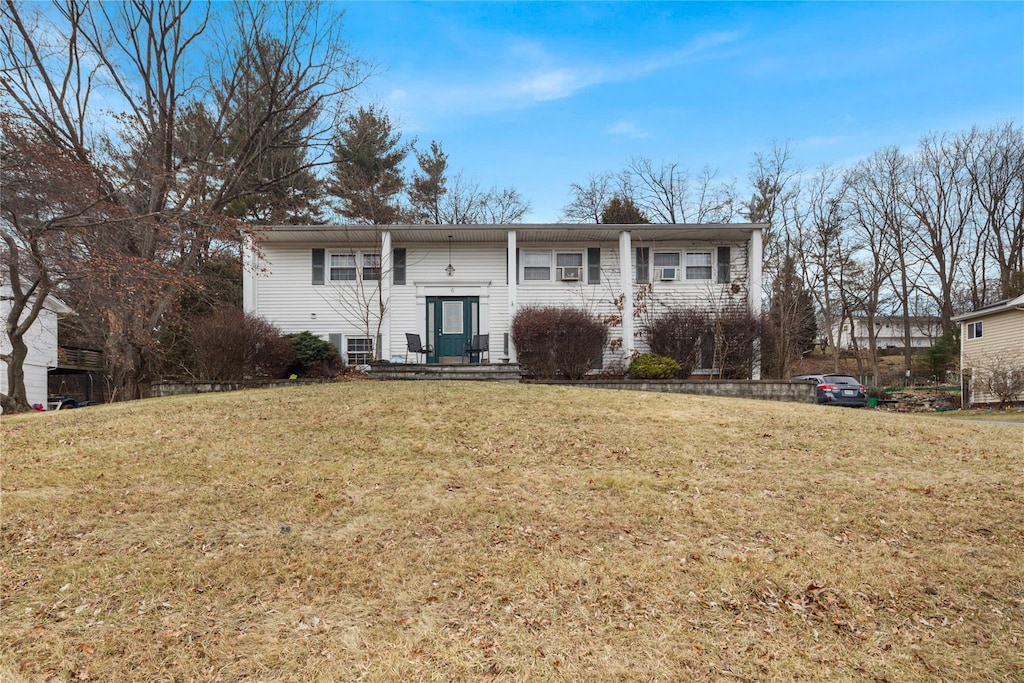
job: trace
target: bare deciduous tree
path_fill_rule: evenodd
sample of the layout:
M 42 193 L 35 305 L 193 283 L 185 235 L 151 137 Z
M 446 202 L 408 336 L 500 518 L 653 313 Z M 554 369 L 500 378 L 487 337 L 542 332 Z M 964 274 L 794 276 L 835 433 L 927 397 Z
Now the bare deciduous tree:
M 952 135 L 946 134 L 932 134 L 923 138 L 908 170 L 908 192 L 905 197 L 906 204 L 915 219 L 918 230 L 916 237 L 910 244 L 912 250 L 927 266 L 934 278 L 935 287 L 927 287 L 924 291 L 933 297 L 940 312 L 942 330 L 946 334 L 953 333 L 954 293 L 957 283 L 962 280 L 963 254 L 969 248 L 975 196 L 970 180 L 965 151 Z
M 91 166 L 80 161 L 67 150 L 56 146 L 33 129 L 21 124 L 10 113 L 0 113 L 0 233 L 0 284 L 8 304 L 3 330 L 12 348 L 0 357 L 6 364 L 8 394 L 0 396 L 4 413 L 29 410 L 25 384 L 24 365 L 28 355 L 26 336 L 37 321 L 51 294 L 66 288 L 72 280 L 84 276 L 79 240 L 82 234 L 94 226 L 122 215 L 100 188 L 100 183 Z
M 562 209 L 562 220 L 569 223 L 601 223 L 602 214 L 608 204 L 617 193 L 616 185 L 614 177 L 611 173 L 592 174 L 585 183 L 571 183 L 570 188 L 571 201 Z
M 291 184 L 319 162 L 333 124 L 332 115 L 360 80 L 360 65 L 350 57 L 341 34 L 340 14 L 311 2 L 239 3 L 228 6 L 194 5 L 188 0 L 155 4 L 139 0 L 116 4 L 57 2 L 55 12 L 7 0 L 0 11 L 0 45 L 5 76 L 0 87 L 9 105 L 51 143 L 94 169 L 99 185 L 135 220 L 97 226 L 82 236 L 82 257 L 90 259 L 89 279 L 75 290 L 77 309 L 95 325 L 91 336 L 104 345 L 108 361 L 116 364 L 119 396 L 143 396 L 162 327 L 175 311 L 182 287 L 202 273 L 202 264 L 218 250 L 237 245 L 239 234 L 233 216 L 248 216 L 254 197 Z M 99 98 L 113 115 L 96 109 Z M 228 26 L 217 35 L 210 26 Z M 288 152 L 309 149 L 306 155 Z
M 487 192 L 482 191 L 475 180 L 469 179 L 460 172 L 453 177 L 441 204 L 440 215 L 444 224 L 509 224 L 518 222 L 530 209 L 530 204 L 513 188 L 492 188 Z
M 988 252 L 999 268 L 999 298 L 1009 298 L 1024 293 L 1024 131 L 1010 122 L 984 130 L 973 129 L 965 142 L 971 184 L 978 204 L 982 231 L 987 237 Z
M 704 167 L 696 179 L 692 179 L 688 171 L 680 167 L 679 162 L 663 162 L 657 166 L 647 157 L 634 157 L 628 162 L 626 171 L 632 191 L 629 195 L 655 223 L 677 224 L 682 223 L 720 223 L 729 222 L 735 214 L 735 192 L 732 184 L 716 181 L 716 173 L 708 167 Z

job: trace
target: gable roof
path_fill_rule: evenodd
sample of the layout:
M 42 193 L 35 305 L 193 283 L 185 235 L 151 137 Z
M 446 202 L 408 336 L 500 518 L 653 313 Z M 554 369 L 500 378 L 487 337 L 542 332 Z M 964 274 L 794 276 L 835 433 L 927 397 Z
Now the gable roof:
M 1012 310 L 1024 310 L 1024 294 L 1015 298 L 1003 300 L 980 308 L 973 311 L 961 314 L 952 318 L 955 323 L 961 321 Z

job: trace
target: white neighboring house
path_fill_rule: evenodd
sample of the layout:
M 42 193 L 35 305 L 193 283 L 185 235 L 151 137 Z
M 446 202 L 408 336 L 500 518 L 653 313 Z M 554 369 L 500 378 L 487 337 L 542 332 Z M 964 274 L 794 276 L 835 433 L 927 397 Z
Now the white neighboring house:
M 857 349 L 869 349 L 868 321 L 865 316 L 852 317 L 852 335 L 850 320 L 844 320 L 841 325 L 836 325 L 833 329 L 833 338 L 840 339 L 840 346 L 844 349 L 853 349 L 855 339 Z M 876 329 L 876 342 L 878 350 L 893 349 L 903 349 L 905 344 L 902 318 L 878 317 L 874 321 Z M 910 318 L 911 346 L 914 349 L 930 348 L 936 339 L 942 336 L 940 318 L 915 316 Z
M 51 294 L 46 300 L 36 320 L 25 335 L 25 341 L 28 347 L 28 354 L 24 364 L 26 395 L 30 405 L 41 404 L 45 409 L 47 402 L 47 390 L 48 369 L 57 367 L 57 358 L 58 338 L 57 334 L 58 318 L 71 313 L 72 309 Z M 12 290 L 9 285 L 2 285 L 0 289 L 0 320 L 5 320 L 11 309 Z M 0 392 L 8 394 L 7 362 L 0 360 Z M 7 354 L 11 352 L 10 339 L 5 331 L 0 337 L 0 354 Z
M 638 225 L 551 224 L 547 225 L 389 225 L 268 226 L 258 229 L 246 247 L 243 295 L 245 312 L 263 317 L 287 333 L 307 330 L 335 343 L 347 365 L 364 364 L 376 357 L 403 363 L 407 356 L 406 333 L 415 333 L 434 350 L 424 358 L 428 364 L 462 362 L 465 349 L 475 334 L 489 334 L 491 362 L 516 362 L 516 351 L 510 339 L 510 323 L 518 309 L 530 306 L 573 306 L 600 316 L 620 316 L 622 323 L 612 326 L 603 366 L 627 365 L 634 351 L 645 351 L 634 309 L 634 295 L 648 291 L 647 306 L 677 305 L 703 308 L 742 307 L 760 315 L 762 291 L 762 224 Z

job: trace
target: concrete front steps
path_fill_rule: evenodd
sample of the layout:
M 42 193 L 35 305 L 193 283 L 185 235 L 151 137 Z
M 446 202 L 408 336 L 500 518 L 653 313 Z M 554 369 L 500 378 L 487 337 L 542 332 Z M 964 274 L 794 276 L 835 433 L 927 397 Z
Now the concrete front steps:
M 510 382 L 519 382 L 522 377 L 520 367 L 517 363 L 479 364 L 457 364 L 451 365 L 429 364 L 397 364 L 371 365 L 367 374 L 368 378 L 386 380 L 460 380 Z

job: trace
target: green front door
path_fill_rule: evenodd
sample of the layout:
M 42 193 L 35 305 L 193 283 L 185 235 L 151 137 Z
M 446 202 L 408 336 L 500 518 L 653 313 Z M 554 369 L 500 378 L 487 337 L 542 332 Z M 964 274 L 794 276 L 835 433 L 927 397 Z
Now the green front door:
M 478 328 L 479 297 L 428 297 L 427 302 L 427 330 L 434 353 L 427 358 L 427 363 L 458 363 L 463 361 L 464 352 Z

